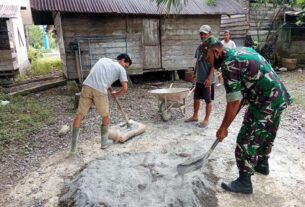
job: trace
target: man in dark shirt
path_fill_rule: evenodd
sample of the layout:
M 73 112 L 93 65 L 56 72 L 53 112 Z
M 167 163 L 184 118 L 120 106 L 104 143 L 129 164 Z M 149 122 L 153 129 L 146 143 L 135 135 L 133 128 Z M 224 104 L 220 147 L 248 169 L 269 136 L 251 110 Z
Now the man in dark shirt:
M 206 104 L 205 116 L 204 120 L 200 122 L 199 127 L 203 128 L 207 126 L 209 122 L 209 118 L 212 110 L 212 105 L 211 101 L 214 100 L 214 87 L 215 81 L 214 72 L 214 68 L 210 67 L 210 66 L 207 60 L 207 53 L 211 42 L 214 42 L 216 38 L 211 35 L 211 29 L 209 25 L 202 25 L 199 30 L 200 37 L 202 42 L 196 50 L 195 55 L 196 60 L 195 69 L 195 74 L 196 82 L 194 94 L 194 109 L 192 117 L 188 118 L 185 122 L 198 122 L 198 117 L 200 106 L 200 100 L 204 99 Z

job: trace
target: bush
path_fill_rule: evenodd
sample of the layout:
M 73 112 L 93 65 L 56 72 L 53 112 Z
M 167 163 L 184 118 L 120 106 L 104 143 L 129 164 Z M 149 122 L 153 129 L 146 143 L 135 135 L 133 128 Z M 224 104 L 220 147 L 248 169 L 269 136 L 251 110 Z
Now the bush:
M 61 68 L 61 63 L 60 59 L 56 58 L 49 57 L 47 58 L 41 58 L 36 60 L 32 62 L 32 67 L 31 71 L 32 75 L 45 75 L 50 73 L 54 70 L 55 70 L 59 71 Z
M 28 58 L 30 62 L 31 63 L 39 58 L 41 58 L 43 56 L 42 53 L 38 50 L 32 47 L 29 47 L 28 52 Z

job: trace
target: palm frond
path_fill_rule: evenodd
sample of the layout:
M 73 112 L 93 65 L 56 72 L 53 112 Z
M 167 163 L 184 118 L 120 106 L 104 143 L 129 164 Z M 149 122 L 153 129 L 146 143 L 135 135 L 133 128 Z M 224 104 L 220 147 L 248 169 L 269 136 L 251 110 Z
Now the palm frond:
M 188 0 L 154 0 L 157 4 L 160 8 L 160 6 L 164 6 L 164 7 L 168 13 L 171 9 L 171 8 L 175 8 L 176 10 L 180 10 L 187 4 Z

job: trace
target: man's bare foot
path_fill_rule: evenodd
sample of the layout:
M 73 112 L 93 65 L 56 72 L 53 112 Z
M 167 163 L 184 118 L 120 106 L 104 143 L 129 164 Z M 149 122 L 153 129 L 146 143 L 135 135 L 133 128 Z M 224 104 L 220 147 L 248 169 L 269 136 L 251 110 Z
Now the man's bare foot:
M 198 118 L 191 117 L 189 118 L 184 121 L 185 123 L 192 122 L 197 122 L 198 120 Z
M 203 121 L 199 123 L 198 127 L 202 128 L 206 128 L 208 125 L 209 124 L 208 121 Z

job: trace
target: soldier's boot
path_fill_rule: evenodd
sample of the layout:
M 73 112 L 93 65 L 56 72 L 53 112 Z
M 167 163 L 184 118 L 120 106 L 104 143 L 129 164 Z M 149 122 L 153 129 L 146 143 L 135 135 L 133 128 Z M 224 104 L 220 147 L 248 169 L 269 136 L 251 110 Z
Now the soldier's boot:
M 221 187 L 226 190 L 231 192 L 247 194 L 252 194 L 253 192 L 252 184 L 251 179 L 251 174 L 247 172 L 239 172 L 239 177 L 235 180 L 230 182 L 224 183 L 226 182 L 222 182 Z
M 268 158 L 270 157 L 259 157 L 258 160 L 257 165 L 254 167 L 255 171 L 264 175 L 269 175 L 269 167 Z
M 101 149 L 105 149 L 114 143 L 113 142 L 113 141 L 108 138 L 108 126 L 101 126 Z
M 78 139 L 79 133 L 79 128 L 74 128 L 72 129 L 72 133 L 71 144 L 70 153 L 74 153 L 76 149 Z

